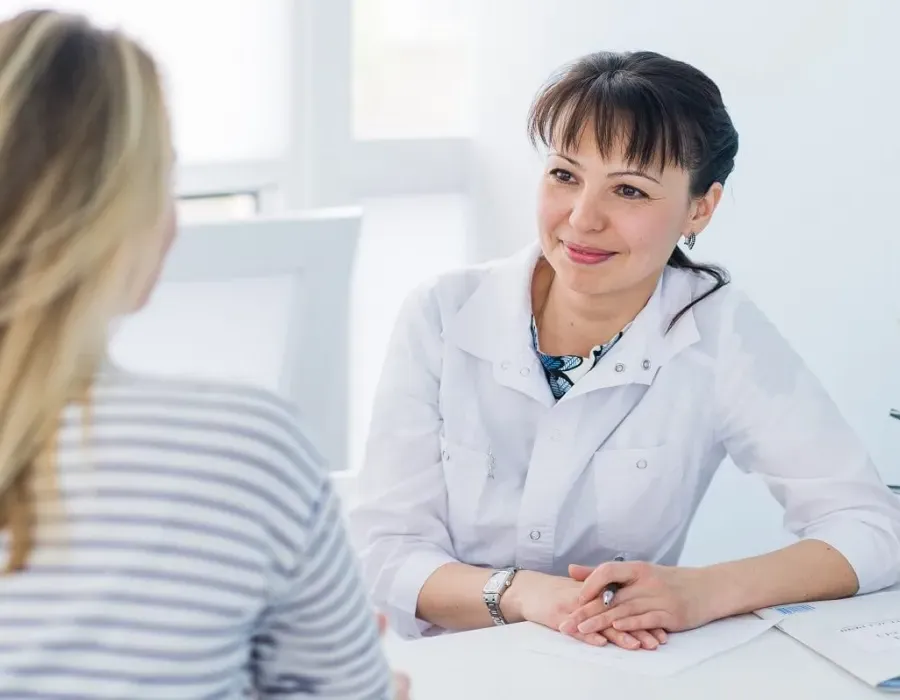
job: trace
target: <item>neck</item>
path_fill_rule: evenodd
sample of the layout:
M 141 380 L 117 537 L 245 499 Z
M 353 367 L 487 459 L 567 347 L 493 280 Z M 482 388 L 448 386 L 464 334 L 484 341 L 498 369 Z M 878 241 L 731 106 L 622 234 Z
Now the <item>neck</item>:
M 593 295 L 576 292 L 555 283 L 555 275 L 550 265 L 542 261 L 534 273 L 532 302 L 538 328 L 541 350 L 547 354 L 587 356 L 593 348 L 609 341 L 632 321 L 644 307 L 656 288 L 657 278 L 650 278 L 644 283 L 620 292 Z

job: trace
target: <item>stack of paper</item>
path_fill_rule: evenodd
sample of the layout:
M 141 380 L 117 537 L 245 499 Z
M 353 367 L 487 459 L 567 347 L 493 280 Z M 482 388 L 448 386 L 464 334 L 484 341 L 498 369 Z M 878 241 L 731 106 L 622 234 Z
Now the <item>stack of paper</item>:
M 742 616 L 718 621 L 692 631 L 670 634 L 666 644 L 651 652 L 623 650 L 611 644 L 603 647 L 594 647 L 572 638 L 532 623 L 517 624 L 516 642 L 520 647 L 538 653 L 585 661 L 594 664 L 616 667 L 629 672 L 654 676 L 672 675 L 747 642 L 768 630 L 776 624 L 777 620 L 762 620 L 752 616 Z
M 873 687 L 900 691 L 900 591 L 890 591 L 840 600 L 774 607 L 758 611 L 757 615 L 766 620 L 775 621 L 780 629 L 818 653 Z

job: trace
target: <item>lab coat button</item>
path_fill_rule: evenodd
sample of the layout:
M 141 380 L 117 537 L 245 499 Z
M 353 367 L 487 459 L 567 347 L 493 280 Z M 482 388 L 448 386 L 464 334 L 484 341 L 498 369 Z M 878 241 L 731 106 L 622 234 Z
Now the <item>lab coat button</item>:
M 642 363 L 642 366 L 644 370 L 649 370 L 651 367 L 651 363 L 649 359 L 645 359 Z
M 449 461 L 450 457 L 449 452 L 446 450 L 442 450 L 442 457 L 444 461 Z
M 647 460 L 643 459 L 640 459 L 637 461 L 635 466 L 639 469 L 646 469 L 648 465 Z
M 532 530 L 529 536 L 532 541 L 536 541 L 540 540 L 541 536 L 541 532 L 538 530 Z
M 615 366 L 615 371 L 619 373 L 623 372 L 625 369 L 625 365 L 621 363 L 617 363 Z
M 531 370 L 529 368 L 525 367 L 521 369 L 520 374 L 524 377 L 528 376 L 529 375 Z

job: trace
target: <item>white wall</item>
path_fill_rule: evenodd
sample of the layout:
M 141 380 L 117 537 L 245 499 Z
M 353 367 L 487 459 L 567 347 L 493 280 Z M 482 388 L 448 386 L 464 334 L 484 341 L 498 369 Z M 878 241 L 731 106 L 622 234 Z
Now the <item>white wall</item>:
M 525 117 L 531 97 L 551 71 L 562 63 L 594 50 L 652 49 L 695 64 L 717 81 L 740 134 L 741 148 L 722 206 L 695 249 L 696 256 L 723 263 L 807 359 L 871 449 L 886 478 L 900 483 L 900 422 L 887 418 L 888 408 L 900 405 L 900 289 L 892 285 L 900 274 L 900 245 L 896 211 L 900 161 L 895 28 L 900 25 L 900 4 L 893 0 L 759 0 L 725 3 L 709 0 L 646 0 L 634 3 L 587 0 L 548 3 L 541 0 L 495 0 L 478 4 L 478 91 L 473 170 L 474 234 L 468 245 L 470 257 L 482 259 L 510 252 L 534 237 L 533 192 L 541 163 L 525 138 Z M 748 553 L 779 542 L 778 509 L 766 494 L 735 472 L 725 471 L 700 514 L 688 556 L 693 559 Z M 736 503 L 743 513 L 725 544 L 708 528 L 729 521 Z

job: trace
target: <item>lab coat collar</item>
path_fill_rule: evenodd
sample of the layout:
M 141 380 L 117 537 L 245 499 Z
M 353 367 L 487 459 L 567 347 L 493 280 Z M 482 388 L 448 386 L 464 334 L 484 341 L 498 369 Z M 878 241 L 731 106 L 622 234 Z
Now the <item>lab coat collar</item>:
M 530 329 L 531 313 L 531 278 L 541 254 L 540 246 L 535 244 L 508 258 L 489 265 L 488 271 L 474 292 L 445 327 L 444 339 L 470 354 L 493 363 L 496 377 L 500 383 L 520 390 L 549 405 L 555 403 L 533 347 Z M 634 383 L 650 385 L 661 366 L 686 347 L 700 339 L 692 310 L 688 310 L 671 330 L 667 332 L 671 318 L 692 299 L 691 273 L 667 267 L 650 299 L 622 338 L 591 372 L 580 380 L 566 395 L 563 400 L 600 388 Z

